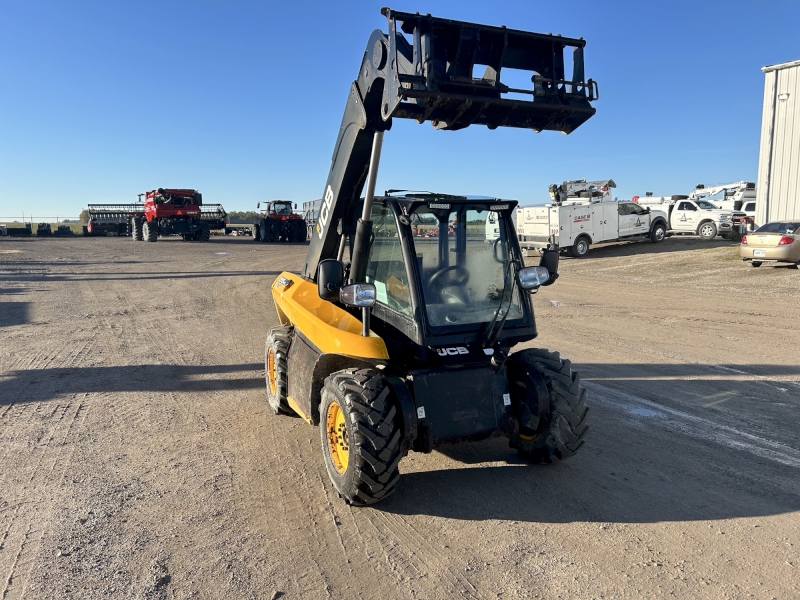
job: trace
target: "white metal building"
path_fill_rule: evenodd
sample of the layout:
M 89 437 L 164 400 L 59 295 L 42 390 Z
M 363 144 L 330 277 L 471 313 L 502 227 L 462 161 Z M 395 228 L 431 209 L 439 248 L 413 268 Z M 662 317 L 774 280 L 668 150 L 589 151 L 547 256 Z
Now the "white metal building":
M 756 223 L 761 224 L 777 220 L 800 219 L 800 60 L 764 67 L 765 83 L 758 170 Z

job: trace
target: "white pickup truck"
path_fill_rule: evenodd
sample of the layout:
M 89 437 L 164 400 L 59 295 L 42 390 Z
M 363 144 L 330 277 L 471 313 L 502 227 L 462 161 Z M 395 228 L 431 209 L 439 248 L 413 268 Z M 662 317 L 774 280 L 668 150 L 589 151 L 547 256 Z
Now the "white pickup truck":
M 542 248 L 553 244 L 560 249 L 568 250 L 573 257 L 580 258 L 587 255 L 592 244 L 624 240 L 648 239 L 656 243 L 663 241 L 667 230 L 667 214 L 630 202 L 619 202 L 611 199 L 609 188 L 615 187 L 613 180 L 586 183 L 582 180 L 566 182 L 561 186 L 551 186 L 551 192 L 554 202 L 546 205 L 517 208 L 517 232 L 520 245 L 523 249 Z
M 693 200 L 681 195 L 658 197 L 652 196 L 634 197 L 634 201 L 641 206 L 662 211 L 668 215 L 668 227 L 670 233 L 682 233 L 695 234 L 706 240 L 712 240 L 718 235 L 730 238 L 733 234 L 733 211 L 720 209 L 714 204 L 705 200 Z

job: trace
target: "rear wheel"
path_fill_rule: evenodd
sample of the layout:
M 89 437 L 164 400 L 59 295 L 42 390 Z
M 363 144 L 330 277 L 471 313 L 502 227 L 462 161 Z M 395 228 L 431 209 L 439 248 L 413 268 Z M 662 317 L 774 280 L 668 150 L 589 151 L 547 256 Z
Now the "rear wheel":
M 533 463 L 550 463 L 554 458 L 565 459 L 576 453 L 583 444 L 589 428 L 587 422 L 589 409 L 586 403 L 588 393 L 580 384 L 580 376 L 572 371 L 570 361 L 561 359 L 558 353 L 552 353 L 543 349 L 530 349 L 513 354 L 507 361 L 508 376 L 512 407 L 520 424 L 519 431 L 511 436 L 509 444 L 516 449 L 521 457 Z M 546 403 L 539 401 L 539 396 L 536 392 L 537 386 L 548 396 Z
M 287 402 L 287 359 L 291 337 L 292 327 L 279 326 L 270 329 L 265 346 L 265 374 L 267 395 L 269 404 L 275 414 L 294 414 Z
M 348 504 L 361 505 L 374 504 L 392 493 L 400 476 L 398 466 L 404 453 L 401 447 L 401 415 L 394 397 L 379 371 L 374 369 L 348 369 L 331 374 L 326 380 L 321 394 L 320 417 L 320 434 L 325 465 L 332 483 L 339 494 Z
M 698 233 L 701 238 L 702 239 L 707 241 L 712 240 L 716 237 L 717 233 L 717 228 L 714 223 L 709 221 L 701 224 L 698 230 Z
M 588 239 L 584 237 L 579 237 L 574 243 L 570 250 L 571 255 L 576 258 L 582 258 L 586 256 L 589 252 L 590 246 Z
M 158 238 L 158 231 L 156 227 L 148 221 L 144 221 L 142 225 L 142 233 L 144 241 L 151 242 L 156 242 Z

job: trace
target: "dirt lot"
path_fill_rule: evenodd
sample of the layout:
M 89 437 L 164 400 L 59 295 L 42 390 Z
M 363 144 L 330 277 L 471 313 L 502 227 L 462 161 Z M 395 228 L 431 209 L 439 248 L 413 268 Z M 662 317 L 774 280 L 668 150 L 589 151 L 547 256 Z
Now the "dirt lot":
M 534 296 L 540 332 L 537 345 L 563 352 L 581 372 L 590 395 L 592 431 L 582 452 L 563 464 L 535 468 L 521 464 L 502 438 L 405 458 L 397 494 L 373 509 L 350 509 L 336 497 L 326 478 L 317 431 L 299 419 L 271 416 L 263 388 L 263 346 L 268 328 L 278 323 L 267 288 L 277 273 L 302 267 L 305 247 L 257 245 L 245 238 L 217 238 L 204 245 L 165 239 L 153 245 L 117 238 L 38 239 L 0 241 L 0 598 L 431 598 L 800 598 L 800 365 L 797 342 L 800 271 L 766 266 L 755 270 L 739 262 L 735 245 L 689 239 L 595 248 L 585 260 L 563 260 L 560 281 Z

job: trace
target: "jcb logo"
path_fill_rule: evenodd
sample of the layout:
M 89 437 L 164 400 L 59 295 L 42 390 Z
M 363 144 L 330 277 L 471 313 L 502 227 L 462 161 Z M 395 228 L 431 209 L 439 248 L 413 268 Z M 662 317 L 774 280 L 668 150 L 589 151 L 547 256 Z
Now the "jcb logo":
M 331 187 L 329 184 L 325 193 L 324 200 L 320 208 L 319 217 L 319 223 L 320 227 L 317 228 L 319 238 L 322 239 L 324 230 L 327 224 L 330 214 L 330 210 L 333 198 L 333 192 Z
M 443 356 L 441 357 L 460 355 L 469 353 L 468 349 L 464 347 L 451 347 L 447 348 L 438 348 L 437 351 L 438 355 Z

